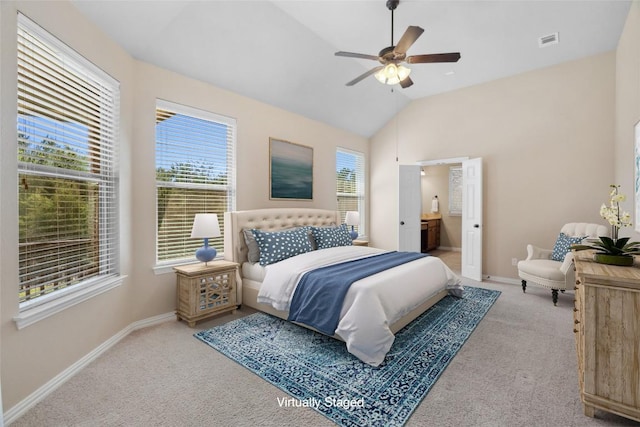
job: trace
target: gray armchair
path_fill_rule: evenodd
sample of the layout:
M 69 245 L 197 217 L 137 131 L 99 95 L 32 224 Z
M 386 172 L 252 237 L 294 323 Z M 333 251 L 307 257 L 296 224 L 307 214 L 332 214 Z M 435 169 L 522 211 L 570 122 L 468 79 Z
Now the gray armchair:
M 553 303 L 557 306 L 558 294 L 559 290 L 563 292 L 567 289 L 573 289 L 575 278 L 573 264 L 573 255 L 570 250 L 564 254 L 556 249 L 554 260 L 554 249 L 544 249 L 528 244 L 527 249 L 528 255 L 526 259 L 518 262 L 518 274 L 521 280 L 523 292 L 526 292 L 527 282 L 551 289 Z M 569 223 L 564 225 L 560 231 L 565 235 L 564 243 L 577 243 L 584 238 L 595 238 L 609 235 L 609 228 L 603 225 L 588 223 Z M 558 248 L 560 242 L 560 236 L 555 248 Z

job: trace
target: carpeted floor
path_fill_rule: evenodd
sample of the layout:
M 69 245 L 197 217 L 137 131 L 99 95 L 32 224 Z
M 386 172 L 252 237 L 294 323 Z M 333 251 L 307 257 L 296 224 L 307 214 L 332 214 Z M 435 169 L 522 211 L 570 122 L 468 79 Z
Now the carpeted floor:
M 279 407 L 278 398 L 288 397 L 279 389 L 195 339 L 193 333 L 253 312 L 243 308 L 234 315 L 226 315 L 198 324 L 194 331 L 181 322 L 169 322 L 132 333 L 16 421 L 13 426 L 330 426 L 331 422 L 310 408 Z M 558 306 L 553 306 L 549 292 L 545 289 L 530 287 L 525 295 L 519 286 L 485 282 L 475 286 L 502 291 L 499 298 L 408 421 L 406 426 L 563 426 L 593 426 L 640 425 L 628 420 L 598 411 L 596 419 L 584 417 L 579 399 L 572 322 L 573 293 L 560 294 Z
M 403 426 L 413 412 L 499 296 L 500 292 L 470 286 L 465 288 L 464 297 L 446 296 L 423 314 L 396 334 L 395 340 L 383 363 L 377 367 L 370 366 L 348 353 L 345 343 L 264 313 L 257 313 L 195 334 L 195 337 L 239 363 L 293 397 L 291 405 L 310 406 L 340 426 Z

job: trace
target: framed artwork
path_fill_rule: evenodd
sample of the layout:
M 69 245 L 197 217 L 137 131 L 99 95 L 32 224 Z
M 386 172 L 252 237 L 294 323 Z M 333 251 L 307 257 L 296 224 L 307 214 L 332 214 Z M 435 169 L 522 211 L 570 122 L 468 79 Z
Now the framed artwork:
M 640 232 L 640 120 L 635 126 L 635 146 L 634 150 L 635 172 L 634 181 L 635 207 L 634 205 L 635 213 L 635 222 L 634 220 L 635 227 L 634 227 L 637 232 Z
M 274 138 L 270 138 L 270 199 L 303 200 L 313 200 L 313 148 Z

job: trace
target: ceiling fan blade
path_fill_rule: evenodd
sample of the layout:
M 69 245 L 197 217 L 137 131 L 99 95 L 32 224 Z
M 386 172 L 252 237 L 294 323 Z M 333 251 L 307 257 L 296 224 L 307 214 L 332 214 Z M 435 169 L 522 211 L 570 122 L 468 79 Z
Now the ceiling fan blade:
M 376 62 L 379 58 L 377 57 L 379 56 L 356 53 L 339 51 L 335 53 L 335 56 L 349 57 L 365 59 L 376 60 Z
M 461 57 L 460 53 L 457 52 L 453 53 L 429 54 L 420 55 L 416 55 L 410 56 L 406 58 L 406 62 L 411 64 L 422 63 L 428 63 L 451 62 L 457 62 Z
M 413 85 L 413 82 L 409 76 L 408 75 L 405 79 L 399 82 L 400 86 L 404 89 L 405 88 L 411 87 L 409 86 Z
M 420 36 L 424 31 L 421 27 L 415 26 L 409 26 L 403 35 L 394 48 L 394 52 L 402 54 L 406 53 L 411 46 Z
M 384 67 L 382 66 L 378 66 L 364 73 L 346 84 L 346 86 L 352 86 L 369 76 L 375 73 Z

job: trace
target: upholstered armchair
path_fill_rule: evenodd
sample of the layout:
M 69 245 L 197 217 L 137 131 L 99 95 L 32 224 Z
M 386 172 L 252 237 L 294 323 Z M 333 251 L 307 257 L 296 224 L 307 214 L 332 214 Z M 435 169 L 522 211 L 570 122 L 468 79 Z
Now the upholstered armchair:
M 575 278 L 573 264 L 573 255 L 570 249 L 571 244 L 579 243 L 585 238 L 595 238 L 609 235 L 609 228 L 603 225 L 588 223 L 568 223 L 563 226 L 553 249 L 544 249 L 531 245 L 527 245 L 527 259 L 518 262 L 518 273 L 521 280 L 523 292 L 526 292 L 527 281 L 552 290 L 552 302 L 557 305 L 559 291 L 563 292 L 567 289 L 573 289 Z

